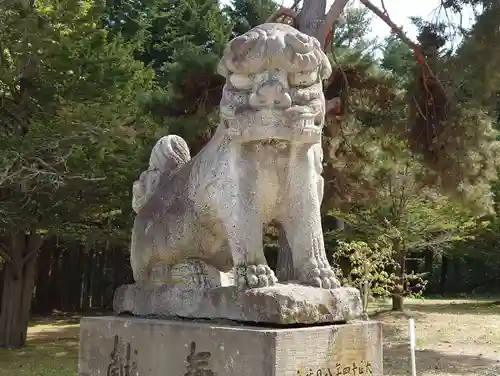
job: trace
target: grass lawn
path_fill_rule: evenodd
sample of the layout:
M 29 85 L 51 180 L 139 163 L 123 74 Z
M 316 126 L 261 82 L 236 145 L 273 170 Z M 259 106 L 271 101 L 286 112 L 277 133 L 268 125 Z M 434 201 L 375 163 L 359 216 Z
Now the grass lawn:
M 408 327 L 408 316 L 415 317 L 417 340 L 417 372 L 419 376 L 500 376 L 500 304 L 491 300 L 443 300 L 427 299 L 425 300 L 406 300 L 407 313 L 386 312 L 390 305 L 384 302 L 373 303 L 371 307 L 371 317 L 384 323 L 384 372 L 386 376 L 409 376 Z M 29 345 L 24 349 L 12 351 L 0 349 L 0 376 L 77 376 L 79 317 L 70 317 L 62 319 L 49 318 L 34 320 L 29 329 Z
M 31 323 L 28 333 L 28 344 L 25 348 L 18 350 L 10 350 L 0 349 L 0 376 L 76 376 L 77 372 L 79 337 L 79 318 L 70 318 L 60 319 L 48 318 L 36 320 Z

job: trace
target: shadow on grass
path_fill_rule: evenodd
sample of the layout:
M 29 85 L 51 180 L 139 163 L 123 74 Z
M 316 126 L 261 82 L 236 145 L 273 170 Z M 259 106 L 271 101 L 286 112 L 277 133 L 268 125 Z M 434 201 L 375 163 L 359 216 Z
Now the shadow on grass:
M 416 365 L 418 374 L 424 374 L 428 372 L 434 374 L 469 374 L 495 376 L 500 375 L 500 362 L 494 359 L 483 357 L 459 354 L 451 354 L 444 352 L 433 350 L 424 349 L 416 351 Z M 410 374 L 410 360 L 408 344 L 399 344 L 392 346 L 386 346 L 384 349 L 384 373 L 388 375 L 405 375 Z

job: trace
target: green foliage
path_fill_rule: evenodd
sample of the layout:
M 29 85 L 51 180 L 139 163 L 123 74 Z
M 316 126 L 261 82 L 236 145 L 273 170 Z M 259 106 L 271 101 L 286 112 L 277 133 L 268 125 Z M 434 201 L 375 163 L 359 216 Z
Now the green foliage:
M 109 29 L 113 36 L 119 34 L 128 41 L 138 39 L 142 41 L 147 37 L 151 37 L 148 31 L 157 9 L 158 0 L 105 0 L 105 5 L 101 17 L 102 27 Z
M 461 48 L 456 54 L 442 50 L 445 43 L 444 25 L 434 25 L 424 22 L 419 22 L 419 40 L 422 56 L 426 58 L 427 67 L 421 62 L 408 89 L 409 116 L 409 126 L 399 132 L 408 138 L 409 148 L 417 155 L 421 156 L 422 163 L 429 169 L 428 173 L 422 175 L 422 181 L 425 185 L 438 187 L 441 191 L 458 200 L 479 214 L 492 213 L 493 203 L 490 186 L 497 178 L 497 173 L 500 161 L 500 144 L 497 140 L 498 134 L 493 125 L 491 115 L 478 99 L 484 95 L 491 102 L 493 93 L 483 89 L 474 99 L 464 94 L 468 87 L 473 88 L 470 82 L 477 80 L 475 72 L 473 78 L 465 72 L 472 70 L 464 65 L 464 59 L 470 63 L 466 48 Z M 490 12 L 486 10 L 474 26 L 471 33 L 464 42 L 465 47 L 472 44 L 477 49 L 484 42 L 476 36 L 486 29 L 495 29 L 494 25 L 500 25 L 500 18 L 496 17 L 493 21 L 486 16 Z M 495 72 L 495 63 L 483 67 L 482 71 L 489 70 Z M 490 79 L 495 80 L 494 72 Z M 432 75 L 427 66 L 435 73 Z M 458 78 L 460 85 L 455 83 Z
M 266 22 L 266 20 L 279 8 L 276 2 L 272 0 L 234 0 L 227 6 L 223 7 L 223 13 L 232 21 L 233 27 L 233 36 L 235 36 L 243 34 L 252 28 Z
M 224 80 L 216 72 L 216 67 L 226 43 L 230 38 L 232 23 L 221 13 L 217 0 L 176 0 L 176 1 L 158 1 L 156 12 L 152 18 L 151 25 L 148 30 L 150 37 L 145 43 L 140 59 L 154 68 L 156 75 L 156 88 L 150 95 L 147 102 L 148 109 L 157 121 L 166 125 L 184 122 L 184 126 L 173 126 L 177 130 L 182 130 L 179 134 L 187 140 L 190 145 L 197 142 L 200 135 L 205 135 L 220 100 Z
M 391 294 L 395 286 L 396 276 L 391 270 L 391 266 L 394 266 L 392 245 L 380 238 L 378 242 L 370 242 L 371 246 L 367 243 L 363 241 L 352 241 L 348 242 L 340 241 L 334 256 L 334 262 L 338 265 L 337 268 L 343 284 L 355 287 L 362 289 L 363 282 L 369 282 L 371 294 L 379 296 L 386 296 Z M 340 266 L 348 264 L 343 268 Z
M 406 88 L 408 87 L 410 80 L 410 75 L 407 73 L 414 71 L 416 66 L 415 58 L 410 48 L 395 35 L 392 35 L 387 38 L 383 47 L 382 55 L 381 67 L 386 70 L 392 73 L 393 76 L 397 82 L 399 87 Z
M 92 1 L 65 1 L 45 0 L 35 2 L 33 7 L 19 3 L 1 3 L 0 8 L 1 61 L 0 68 L 0 166 L 2 173 L 0 180 L 0 215 L 3 233 L 8 232 L 12 227 L 69 233 L 76 227 L 101 226 L 100 215 L 117 209 L 117 205 L 127 198 L 137 153 L 141 153 L 134 137 L 139 133 L 148 134 L 149 130 L 141 129 L 145 118 L 141 118 L 141 96 L 152 88 L 153 72 L 133 57 L 135 43 L 126 41 L 118 35 L 111 38 L 108 30 L 97 28 L 103 9 L 99 4 Z M 129 210 L 119 213 L 127 217 Z
M 364 37 L 369 31 L 369 17 L 365 11 L 354 8 L 347 8 L 341 23 L 336 27 L 333 40 L 332 64 L 334 68 L 332 76 L 325 85 L 325 96 L 327 100 L 338 97 L 342 100 L 341 116 L 327 116 L 325 135 L 323 144 L 325 159 L 324 165 L 325 187 L 325 208 L 342 207 L 349 202 L 363 202 L 370 198 L 377 190 L 373 176 L 375 169 L 372 162 L 385 141 L 388 130 L 403 125 L 404 96 L 400 94 L 394 79 L 380 68 L 374 54 L 377 43 Z
M 342 212 L 334 211 L 335 215 L 340 217 L 347 221 L 350 225 L 351 236 L 361 236 L 365 239 L 375 239 L 382 235 L 387 236 L 394 245 L 398 244 L 405 251 L 422 248 L 431 245 L 440 245 L 459 240 L 477 226 L 473 217 L 446 197 L 439 194 L 435 191 L 421 188 L 418 178 L 423 167 L 410 158 L 406 159 L 403 153 L 396 158 L 381 152 L 373 158 L 379 166 L 374 175 L 378 189 L 375 199 L 365 205 L 354 205 Z
M 374 51 L 378 46 L 378 41 L 374 38 L 367 38 L 367 34 L 371 31 L 371 24 L 372 20 L 371 13 L 365 8 L 347 6 L 335 26 L 335 30 L 332 40 L 333 54 L 336 55 L 350 53 L 365 55 Z

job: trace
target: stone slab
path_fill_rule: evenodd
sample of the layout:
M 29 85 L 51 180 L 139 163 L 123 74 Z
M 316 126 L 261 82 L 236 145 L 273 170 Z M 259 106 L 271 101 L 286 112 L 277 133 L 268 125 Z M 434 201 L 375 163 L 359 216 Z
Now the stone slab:
M 194 318 L 217 319 L 226 319 L 245 322 L 264 323 L 269 323 L 281 325 L 302 324 L 333 323 L 344 322 L 359 318 L 362 312 L 362 306 L 359 291 L 354 288 L 342 287 L 330 290 L 294 284 L 278 284 L 277 286 L 240 290 L 235 286 L 223 286 L 206 289 L 197 289 L 187 288 L 182 285 L 168 284 L 134 284 L 121 286 L 116 290 L 114 298 L 114 310 L 116 314 L 125 313 L 130 313 L 137 316 L 149 316 Z
M 223 325 L 202 322 L 116 317 L 83 318 L 81 322 L 79 376 L 272 376 L 383 376 L 382 353 L 382 329 L 380 323 L 367 321 L 338 325 L 331 325 L 297 328 L 268 328 L 237 325 Z

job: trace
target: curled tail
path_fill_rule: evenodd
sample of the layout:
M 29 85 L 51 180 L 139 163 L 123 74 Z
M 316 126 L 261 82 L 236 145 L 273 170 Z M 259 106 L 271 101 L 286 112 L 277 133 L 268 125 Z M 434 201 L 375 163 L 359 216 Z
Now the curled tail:
M 168 135 L 159 139 L 153 148 L 150 157 L 148 169 L 141 174 L 138 180 L 133 183 L 133 193 L 132 206 L 134 211 L 138 213 L 154 193 L 162 175 L 169 174 L 190 161 L 191 157 L 187 143 L 180 136 L 172 135 Z

